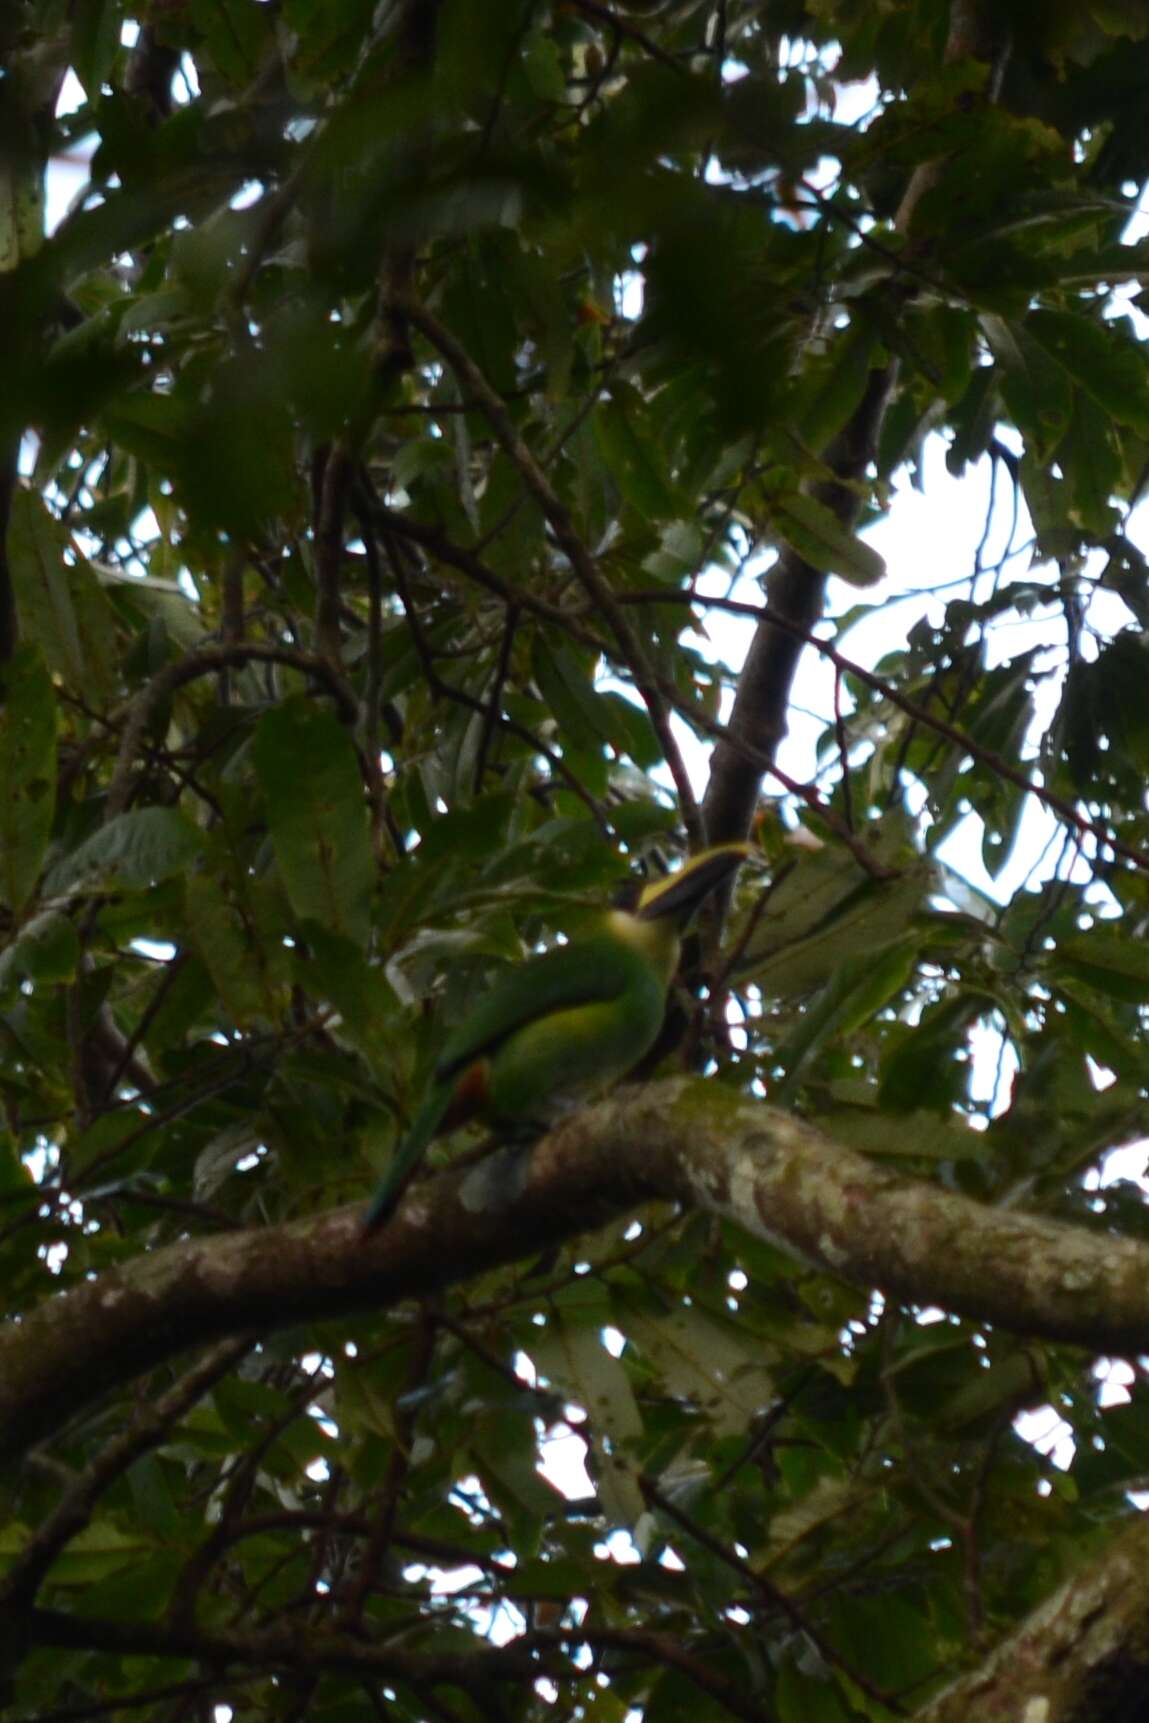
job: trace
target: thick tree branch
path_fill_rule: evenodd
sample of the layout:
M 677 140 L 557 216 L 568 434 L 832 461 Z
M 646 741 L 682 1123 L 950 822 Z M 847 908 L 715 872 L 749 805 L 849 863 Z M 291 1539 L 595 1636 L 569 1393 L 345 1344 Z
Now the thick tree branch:
M 1080 1344 L 1098 1352 L 1124 1354 L 1149 1349 L 1149 1246 L 1014 1211 L 995 1210 L 927 1183 L 896 1176 L 779 1111 L 736 1097 L 706 1080 L 683 1078 L 625 1090 L 578 1115 L 529 1149 L 505 1149 L 476 1166 L 448 1171 L 415 1187 L 375 1242 L 361 1241 L 359 1208 L 345 1208 L 321 1218 L 172 1245 L 51 1299 L 0 1329 L 0 1452 L 19 1452 L 106 1391 L 187 1348 L 239 1331 L 268 1331 L 420 1296 L 560 1243 L 651 1197 L 698 1204 L 737 1222 L 800 1260 L 907 1303 L 930 1304 L 1015 1332 Z
M 786 546 L 766 579 L 767 604 L 774 618 L 759 623 L 741 672 L 729 724 L 730 738 L 716 745 L 702 811 L 707 840 L 712 843 L 745 837 L 750 829 L 764 773 L 758 759 L 770 764 L 784 736 L 791 688 L 802 647 L 802 634 L 809 634 L 822 614 L 827 578 Z M 812 483 L 808 489 L 847 529 L 856 525 L 862 505 L 858 485 L 875 456 L 884 415 L 897 383 L 897 366 L 892 362 L 871 374 L 867 389 L 850 420 L 820 457 L 831 476 Z M 984 0 L 952 0 L 944 60 L 948 64 L 971 56 L 997 65 L 1009 38 L 1009 20 Z M 895 229 L 909 234 L 917 205 L 936 181 L 938 165 L 927 161 L 914 170 L 895 218 Z M 906 285 L 897 290 L 904 302 L 911 299 L 915 290 L 907 275 Z
M 1032 1613 L 1021 1629 L 1003 1642 L 975 1671 L 948 1688 L 921 1713 L 920 1723 L 963 1723 L 972 1718 L 1038 1720 L 1042 1723 L 1133 1723 L 1145 1714 L 1145 1696 L 1149 1686 L 1149 1523 L 1143 1514 L 1101 1557 L 1077 1573 Z
M 759 623 L 738 679 L 737 692 L 728 725 L 729 737 L 715 746 L 702 812 L 708 841 L 714 843 L 747 836 L 756 806 L 763 776 L 785 735 L 791 687 L 804 641 L 821 618 L 827 578 L 786 547 L 765 580 L 769 617 Z M 861 507 L 854 485 L 873 455 L 884 411 L 893 385 L 893 368 L 873 373 L 867 391 L 851 421 L 822 458 L 836 478 L 811 486 L 811 494 L 847 526 L 853 526 Z
M 53 1610 L 32 1610 L 25 1620 L 30 1643 L 161 1658 L 198 1659 L 225 1666 L 250 1664 L 278 1666 L 307 1672 L 336 1671 L 368 1673 L 394 1680 L 468 1685 L 478 1680 L 534 1679 L 543 1671 L 531 1651 L 516 1644 L 470 1652 L 420 1654 L 346 1635 L 302 1631 L 288 1620 L 278 1627 L 243 1630 L 220 1629 L 212 1631 L 147 1622 L 90 1619 Z
M 246 1631 L 225 1628 L 210 1631 L 148 1622 L 93 1619 L 52 1610 L 32 1610 L 23 1622 L 30 1643 L 161 1658 L 193 1659 L 221 1667 L 255 1665 L 292 1669 L 310 1675 L 328 1672 L 362 1674 L 410 1684 L 418 1689 L 446 1685 L 469 1689 L 495 1682 L 530 1682 L 545 1674 L 570 1676 L 570 1650 L 581 1646 L 626 1653 L 677 1671 L 731 1715 L 752 1723 L 769 1723 L 774 1712 L 668 1635 L 640 1629 L 590 1627 L 530 1630 L 505 1645 L 488 1645 L 474 1650 L 420 1652 L 347 1634 L 303 1629 L 292 1623 Z

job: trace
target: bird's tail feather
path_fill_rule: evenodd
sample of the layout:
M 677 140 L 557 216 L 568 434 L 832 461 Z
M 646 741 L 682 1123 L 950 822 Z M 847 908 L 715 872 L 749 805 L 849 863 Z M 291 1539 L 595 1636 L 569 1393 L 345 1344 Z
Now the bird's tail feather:
M 363 1222 L 363 1234 L 369 1235 L 381 1228 L 393 1213 L 429 1144 L 438 1130 L 454 1097 L 451 1084 L 439 1084 L 431 1089 L 372 1198 Z

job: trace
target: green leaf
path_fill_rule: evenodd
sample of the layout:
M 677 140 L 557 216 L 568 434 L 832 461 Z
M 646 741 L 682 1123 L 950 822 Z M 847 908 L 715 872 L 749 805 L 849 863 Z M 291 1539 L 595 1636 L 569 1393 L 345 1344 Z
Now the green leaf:
M 119 661 L 116 616 L 111 602 L 104 588 L 103 578 L 87 560 L 79 557 L 69 571 L 69 584 L 76 625 L 84 666 L 85 692 L 92 703 L 108 703 L 114 695 L 121 668 Z M 145 584 L 136 580 L 135 587 Z
M 1137 1082 L 1144 1068 L 1144 1052 L 1138 1035 L 1121 1034 L 1115 1022 L 1110 1021 L 1094 987 L 1081 985 L 1066 974 L 1064 966 L 1059 966 L 1057 992 L 1066 1009 L 1066 1023 L 1076 1045 L 1097 1061 L 1131 1082 Z
M 71 12 L 71 36 L 70 47 L 71 63 L 91 103 L 98 101 L 102 85 L 109 80 L 113 63 L 120 39 L 120 11 L 110 0 L 78 0 Z
M 957 1056 L 965 1047 L 971 1025 L 997 1002 L 993 998 L 971 989 L 961 990 L 923 1015 L 921 1023 L 895 1042 L 883 1062 L 877 1104 L 891 1113 L 911 1113 L 920 1108 L 947 1115 L 966 1088 L 967 1069 Z
M 993 1153 L 987 1132 L 974 1130 L 960 1123 L 960 1115 L 943 1118 L 930 1111 L 913 1112 L 899 1116 L 897 1132 L 891 1132 L 889 1117 L 876 1106 L 835 1108 L 825 1114 L 825 1127 L 835 1139 L 868 1155 L 880 1157 L 906 1156 L 916 1159 L 959 1162 L 984 1160 Z
M 1001 392 L 1006 405 L 1025 435 L 1034 458 L 1043 462 L 1059 444 L 1071 419 L 1073 387 L 1064 367 L 1052 358 L 1027 324 L 988 314 L 982 317 L 982 326 L 1001 371 Z
M 1088 984 L 1099 992 L 1119 1000 L 1138 1003 L 1149 1000 L 1149 948 L 1142 939 L 1102 927 L 1063 942 L 1050 966 L 1055 975 L 1061 972 Z
M 189 868 L 202 849 L 202 836 L 184 815 L 174 808 L 153 807 L 136 810 L 115 817 L 54 866 L 45 883 L 45 895 L 56 896 L 102 887 L 142 888 L 178 874 Z
M 192 942 L 210 973 L 223 1002 L 238 1025 L 247 1026 L 257 1017 L 269 1015 L 269 1004 L 261 972 L 260 955 L 251 928 L 232 901 L 224 881 L 203 871 L 189 874 L 184 885 L 184 901 Z
M 233 84 L 244 85 L 254 77 L 258 68 L 260 52 L 266 42 L 267 22 L 264 13 L 240 0 L 192 0 L 191 12 L 195 27 L 202 34 L 206 48 L 219 72 Z
M 803 1063 L 828 1042 L 849 1036 L 904 990 L 913 975 L 918 955 L 918 940 L 906 939 L 840 962 L 823 992 L 810 1004 L 790 1037 L 775 1051 L 775 1061 L 786 1071 L 786 1081 L 779 1099 L 787 1093 Z
M 1070 518 L 1092 536 L 1102 540 L 1118 525 L 1119 513 L 1112 500 L 1122 481 L 1123 465 L 1122 453 L 1110 417 L 1079 390 L 1075 398 L 1071 424 L 1057 452 L 1071 491 Z
M 851 1723 L 855 1714 L 840 1695 L 831 1673 L 824 1665 L 816 1672 L 802 1673 L 794 1662 L 787 1661 L 779 1674 L 775 1688 L 773 1713 L 779 1723 Z
M 145 1534 L 124 1532 L 108 1520 L 96 1520 L 80 1529 L 53 1563 L 49 1576 L 49 1583 L 68 1587 L 91 1584 L 152 1553 L 155 1545 Z M 30 1536 L 25 1528 L 12 1524 L 0 1531 L 0 1568 L 8 1567 L 21 1553 Z
M 50 514 L 39 495 L 19 486 L 12 495 L 7 542 L 9 564 L 22 635 L 40 646 L 49 667 L 74 687 L 82 685 L 85 666 L 69 577 L 63 554 L 68 541 L 66 532 Z
M 56 765 L 56 704 L 50 676 L 36 647 L 25 645 L 18 648 L 10 663 L 0 668 L 0 899 L 17 915 L 35 888 L 48 844 L 55 807 Z
M 476 1420 L 469 1438 L 470 1450 L 479 1467 L 485 1487 L 515 1528 L 518 1538 L 529 1539 L 531 1526 L 547 1519 L 558 1507 L 561 1497 L 538 1471 L 538 1453 L 534 1430 L 526 1419 L 516 1412 L 494 1411 Z
M 358 758 L 352 741 L 335 717 L 300 695 L 262 717 L 254 737 L 253 756 L 279 870 L 295 914 L 365 944 L 368 934 L 375 872 Z
M 304 927 L 308 955 L 296 965 L 301 984 L 313 995 L 327 999 L 340 1012 L 340 1021 L 332 1027 L 361 1053 L 369 1066 L 380 1076 L 393 1077 L 397 1060 L 393 1019 L 400 1005 L 389 979 L 377 968 L 368 963 L 357 943 L 312 923 Z
M 649 438 L 644 439 L 635 427 L 634 414 L 627 411 L 624 393 L 617 386 L 613 397 L 603 402 L 594 424 L 603 458 L 624 497 L 642 517 L 658 520 L 676 512 L 674 495 L 661 469 L 660 455 Z
M 230 1125 L 209 1141 L 196 1157 L 192 1182 L 192 1191 L 195 1201 L 203 1203 L 210 1202 L 235 1171 L 238 1164 L 251 1156 L 261 1145 L 262 1139 L 256 1126 L 259 1121 L 244 1121 Z
M 619 753 L 628 753 L 640 770 L 646 771 L 658 764 L 662 757 L 662 750 L 646 708 L 616 691 L 608 690 L 598 695 L 599 708 L 610 727 L 610 740 Z
M 523 70 L 533 92 L 545 101 L 557 103 L 562 102 L 566 94 L 566 77 L 558 47 L 549 34 L 535 33 L 528 39 L 523 58 Z
M 560 723 L 565 749 L 595 750 L 608 737 L 610 721 L 593 686 L 591 666 L 583 664 L 573 651 L 564 644 L 553 645 L 540 633 L 535 640 L 533 667 L 544 700 Z
M 771 502 L 771 522 L 775 534 L 816 570 L 837 575 L 857 586 L 873 585 L 884 577 L 886 570 L 884 559 L 870 546 L 845 529 L 827 507 L 812 497 L 797 491 Z
M 611 1320 L 610 1303 L 604 1287 L 582 1277 L 553 1299 L 549 1323 L 529 1345 L 539 1372 L 583 1406 L 587 1411 L 590 1443 L 596 1462 L 593 1475 L 607 1520 L 614 1525 L 635 1525 L 645 1508 L 630 1448 L 642 1431 L 642 1420 L 626 1368 L 606 1347 L 602 1330 Z
M 883 950 L 905 933 L 935 883 L 932 865 L 920 859 L 911 862 L 895 879 L 876 880 L 861 872 L 852 854 L 829 846 L 812 854 L 803 854 L 767 895 L 764 911 L 754 914 L 752 931 L 736 967 L 739 977 L 756 982 L 772 997 L 789 997 L 806 992 L 826 981 L 846 959 Z
M 1124 322 L 1096 321 L 1081 313 L 1036 309 L 1026 320 L 1025 328 L 1041 348 L 1117 423 L 1127 425 L 1142 436 L 1149 436 L 1149 362 L 1142 347 L 1126 332 Z
M 760 1343 L 741 1330 L 735 1322 L 723 1323 L 698 1307 L 684 1303 L 665 1312 L 647 1302 L 632 1301 L 616 1288 L 614 1302 L 618 1323 L 655 1367 L 667 1392 L 689 1402 L 722 1434 L 736 1434 L 745 1430 L 770 1402 L 774 1392 L 772 1375 L 763 1362 Z
M 55 911 L 46 911 L 27 922 L 0 952 L 0 993 L 26 979 L 51 983 L 70 981 L 76 974 L 80 953 L 78 937 L 70 918 Z
M 976 347 L 977 321 L 972 311 L 943 304 L 932 303 L 921 306 L 909 306 L 901 323 L 906 359 L 951 406 L 961 399 L 970 381 Z
M 12 1198 L 32 1199 L 36 1193 L 31 1173 L 23 1161 L 10 1132 L 0 1129 L 0 1202 Z
M 844 426 L 865 392 L 877 346 L 877 334 L 864 319 L 856 318 L 817 361 L 809 365 L 802 378 L 791 415 L 795 434 L 807 449 L 819 454 L 835 434 Z

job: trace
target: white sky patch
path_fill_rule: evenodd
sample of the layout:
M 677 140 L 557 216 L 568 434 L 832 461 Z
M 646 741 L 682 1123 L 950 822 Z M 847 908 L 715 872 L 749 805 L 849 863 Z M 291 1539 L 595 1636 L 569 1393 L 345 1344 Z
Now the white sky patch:
M 517 1378 L 531 1388 L 536 1387 L 538 1383 L 538 1371 L 533 1361 L 525 1351 L 519 1350 L 514 1357 L 512 1367 Z
M 594 1545 L 594 1554 L 601 1559 L 608 1559 L 620 1565 L 636 1565 L 642 1562 L 643 1557 L 628 1531 L 621 1528 L 611 1532 L 604 1540 Z
M 567 1499 L 579 1499 L 594 1495 L 595 1489 L 586 1466 L 587 1445 L 584 1437 L 567 1428 L 556 1426 L 540 1445 L 540 1460 L 537 1468 L 540 1474 Z
M 1103 1160 L 1098 1178 L 1098 1189 L 1123 1180 L 1127 1180 L 1144 1184 L 1149 1158 L 1149 1140 L 1141 1139 L 1136 1142 L 1111 1150 Z
M 1022 1438 L 1051 1461 L 1058 1470 L 1068 1471 L 1076 1454 L 1076 1442 L 1073 1428 L 1052 1405 L 1047 1404 L 1020 1414 L 1013 1426 Z
M 140 955 L 162 963 L 168 963 L 175 958 L 177 948 L 171 943 L 151 940 L 142 938 L 138 938 L 131 941 L 131 948 Z
M 1102 1408 L 1130 1403 L 1131 1397 L 1130 1391 L 1136 1379 L 1136 1372 L 1126 1360 L 1099 1359 L 1094 1366 L 1093 1374 L 1099 1385 L 1098 1402 Z
M 427 1570 L 435 1574 L 434 1588 L 437 1595 L 453 1595 L 459 1592 L 473 1590 L 482 1584 L 484 1579 L 483 1570 L 472 1564 L 449 1570 Z
M 972 1101 L 986 1105 L 991 1118 L 1009 1110 L 1012 1083 L 1020 1068 L 1019 1059 L 1012 1043 L 997 1020 L 981 1020 L 972 1026 L 968 1035 L 970 1062 L 968 1091 Z

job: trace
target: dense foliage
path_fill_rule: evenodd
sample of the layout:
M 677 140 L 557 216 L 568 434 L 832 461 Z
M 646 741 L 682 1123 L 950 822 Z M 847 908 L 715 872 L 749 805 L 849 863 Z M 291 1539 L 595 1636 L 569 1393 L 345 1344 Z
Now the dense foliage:
M 1135 289 L 1148 252 L 1131 223 L 1149 170 L 1149 37 L 1141 5 L 823 0 L 276 0 L 14 0 L 2 17 L 0 647 L 0 1274 L 11 1315 L 0 1376 L 17 1385 L 42 1367 L 32 1315 L 70 1309 L 76 1373 L 1 1475 L 0 1580 L 9 1715 L 21 1718 L 625 1718 L 884 1719 L 924 1709 L 1086 1563 L 1121 1545 L 1149 1462 L 1149 1389 L 1134 1363 L 1120 1404 L 1103 1404 L 1096 1352 L 1059 1343 L 1064 1324 L 987 1328 L 976 1300 L 943 1318 L 924 1263 L 913 1303 L 882 1296 L 915 1240 L 867 1239 L 870 1274 L 846 1279 L 702 1205 L 623 1204 L 541 1253 L 529 1230 L 458 1284 L 427 1238 L 422 1298 L 316 1297 L 274 1245 L 367 1194 L 417 1103 L 441 1037 L 508 962 L 578 930 L 628 871 L 660 872 L 700 841 L 754 835 L 760 859 L 694 942 L 653 1076 L 684 1069 L 788 1111 L 944 1196 L 1071 1221 L 1089 1237 L 1149 1239 L 1141 1187 L 1098 1183 L 1107 1152 L 1145 1130 L 1149 883 L 1149 572 L 1130 521 L 1149 466 L 1149 363 Z M 988 523 L 976 567 L 885 631 L 880 662 L 855 663 L 847 636 L 891 595 L 866 537 L 937 443 Z M 250 1245 L 285 1327 L 235 1303 L 210 1329 L 180 1328 L 166 1282 L 134 1341 L 100 1326 L 188 1238 L 220 1272 Z M 833 698 L 808 782 L 774 765 L 799 652 L 834 664 Z M 961 879 L 959 827 L 999 881 L 1035 808 L 1032 867 L 1015 891 Z M 83 183 L 49 238 L 42 193 L 50 160 Z M 1056 1467 L 1016 1420 L 1041 1405 L 1066 1421 Z M 1016 1266 L 1003 1256 L 978 1271 L 1007 1292 Z M 108 1306 L 53 1303 L 95 1284 Z

